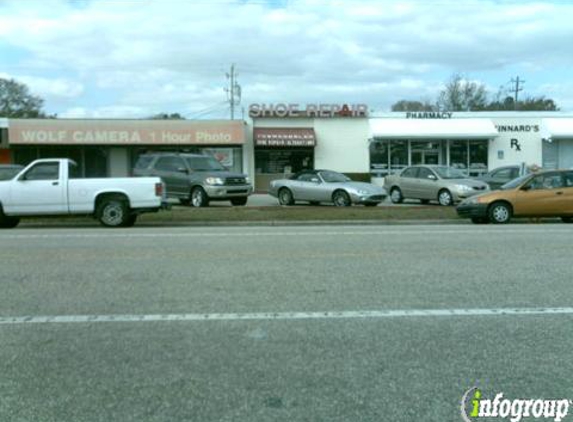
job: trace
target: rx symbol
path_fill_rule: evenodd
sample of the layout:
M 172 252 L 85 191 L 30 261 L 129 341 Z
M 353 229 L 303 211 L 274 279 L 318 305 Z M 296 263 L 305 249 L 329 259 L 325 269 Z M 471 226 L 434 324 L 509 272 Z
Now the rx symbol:
M 513 150 L 514 147 L 516 151 L 521 151 L 521 146 L 518 140 L 519 139 L 512 138 L 510 142 L 510 146 Z

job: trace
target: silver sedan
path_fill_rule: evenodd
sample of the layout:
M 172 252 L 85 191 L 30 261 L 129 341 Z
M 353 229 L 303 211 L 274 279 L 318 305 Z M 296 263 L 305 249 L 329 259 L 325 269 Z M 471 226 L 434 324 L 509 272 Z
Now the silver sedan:
M 270 184 L 269 194 L 279 199 L 280 205 L 292 205 L 297 201 L 303 201 L 315 204 L 326 202 L 332 203 L 336 206 L 349 206 L 353 204 L 363 204 L 367 206 L 376 206 L 386 198 L 387 194 L 384 188 L 368 183 L 356 182 L 344 175 L 330 170 L 305 170 L 287 179 L 274 180 Z
M 483 193 L 489 190 L 487 183 L 473 179 L 469 179 L 466 175 L 459 170 L 449 167 L 444 166 L 416 165 L 405 169 L 399 174 L 388 176 L 385 179 L 385 187 L 389 190 L 391 199 L 393 203 L 400 203 L 405 199 L 419 199 L 423 204 L 427 203 L 431 200 L 437 200 L 441 205 L 448 206 L 461 201 L 471 196 Z

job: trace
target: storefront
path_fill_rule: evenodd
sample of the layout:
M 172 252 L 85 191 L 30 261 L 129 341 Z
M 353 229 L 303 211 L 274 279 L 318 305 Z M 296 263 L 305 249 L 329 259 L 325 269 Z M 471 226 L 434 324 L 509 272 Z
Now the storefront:
M 435 164 L 451 166 L 460 169 L 470 176 L 475 177 L 497 167 L 522 163 L 539 165 L 545 168 L 573 168 L 573 114 L 557 112 L 413 112 L 378 113 L 374 116 L 325 113 L 311 117 L 301 112 L 290 115 L 285 107 L 280 108 L 282 115 L 277 117 L 276 112 L 253 118 L 253 138 L 255 162 L 256 190 L 265 190 L 270 180 L 281 177 L 309 166 L 342 172 L 357 180 L 368 180 L 382 177 L 414 164 Z M 308 139 L 314 139 L 308 146 L 288 145 L 286 138 L 301 139 L 303 127 L 307 132 Z M 270 140 L 276 143 L 271 146 Z M 270 133 L 262 130 L 269 129 Z
M 543 167 L 550 168 L 573 168 L 573 118 L 549 118 L 542 121 L 542 129 L 545 136 L 543 144 Z
M 484 118 L 446 119 L 413 119 L 375 118 L 370 120 L 371 134 L 369 147 L 371 172 L 378 177 L 383 177 L 411 165 L 421 164 L 450 166 L 460 169 L 470 176 L 478 176 L 488 171 L 488 150 L 490 141 L 496 138 L 498 133 L 491 119 Z
M 253 132 L 255 167 L 255 184 L 260 189 L 268 185 L 270 181 L 278 178 L 286 177 L 301 170 L 314 168 L 314 149 L 316 145 L 316 136 L 313 128 L 255 128 Z
M 271 105 L 257 104 L 250 107 L 249 112 L 252 122 L 254 165 L 251 169 L 255 176 L 255 190 L 266 191 L 271 180 L 287 177 L 301 170 L 317 168 L 331 169 L 346 173 L 356 179 L 369 180 L 367 139 L 369 130 L 366 105 L 357 104 L 279 104 Z
M 74 159 L 79 167 L 79 173 L 84 177 L 129 176 L 140 154 L 159 151 L 200 153 L 212 155 L 228 168 L 241 172 L 246 166 L 244 148 L 246 139 L 244 122 L 237 121 L 141 120 L 48 119 L 9 119 L 8 139 L 12 162 L 24 165 L 38 158 L 52 158 L 57 157 Z

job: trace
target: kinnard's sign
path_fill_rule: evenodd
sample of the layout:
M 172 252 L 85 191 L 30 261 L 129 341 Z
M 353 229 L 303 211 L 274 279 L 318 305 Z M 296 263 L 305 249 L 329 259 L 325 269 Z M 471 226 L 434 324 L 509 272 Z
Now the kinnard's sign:
M 365 104 L 306 104 L 304 107 L 297 103 L 282 103 L 274 104 L 256 103 L 249 106 L 249 115 L 251 118 L 272 117 L 299 117 L 322 118 L 327 118 L 350 117 L 355 118 L 368 116 L 368 106 Z

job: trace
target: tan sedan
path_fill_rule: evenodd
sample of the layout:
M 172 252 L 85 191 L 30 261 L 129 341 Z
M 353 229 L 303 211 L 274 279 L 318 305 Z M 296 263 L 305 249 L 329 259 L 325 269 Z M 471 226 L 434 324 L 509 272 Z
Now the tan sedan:
M 464 199 L 489 190 L 487 183 L 474 179 L 470 179 L 461 171 L 451 167 L 434 165 L 416 165 L 405 169 L 399 174 L 385 177 L 385 187 L 388 192 L 393 203 L 400 203 L 405 199 L 417 199 L 425 204 L 432 200 L 436 200 L 442 205 L 447 206 L 461 201 Z
M 553 170 L 523 176 L 502 186 L 501 190 L 483 194 L 465 200 L 457 208 L 458 216 L 471 218 L 473 223 L 486 223 L 490 222 L 500 224 L 509 222 L 512 217 L 561 217 L 564 223 L 573 223 L 573 170 Z

